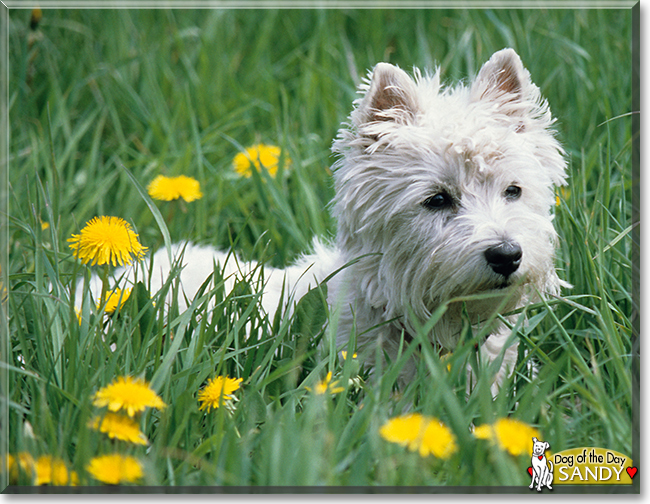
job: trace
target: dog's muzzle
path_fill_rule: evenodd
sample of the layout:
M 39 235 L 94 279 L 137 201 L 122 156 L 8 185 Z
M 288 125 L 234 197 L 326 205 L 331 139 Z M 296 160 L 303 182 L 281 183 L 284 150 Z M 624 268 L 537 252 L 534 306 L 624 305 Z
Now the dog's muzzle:
M 495 246 L 490 247 L 484 251 L 484 255 L 489 265 L 494 272 L 507 278 L 519 268 L 523 254 L 520 246 L 515 242 L 503 242 Z

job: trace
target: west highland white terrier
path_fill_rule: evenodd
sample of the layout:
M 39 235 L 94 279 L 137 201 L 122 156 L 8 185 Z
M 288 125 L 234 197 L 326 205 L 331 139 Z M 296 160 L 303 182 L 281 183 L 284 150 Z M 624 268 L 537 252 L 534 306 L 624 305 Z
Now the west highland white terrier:
M 328 281 L 328 302 L 336 313 L 337 344 L 343 345 L 355 330 L 358 352 L 366 352 L 365 362 L 372 362 L 378 344 L 391 359 L 396 357 L 401 343 L 413 340 L 416 325 L 424 324 L 438 307 L 448 302 L 447 309 L 428 335 L 432 344 L 442 351 L 453 351 L 461 332 L 463 306 L 472 323 L 489 319 L 498 308 L 504 314 L 529 303 L 536 293 L 557 294 L 561 284 L 554 267 L 555 232 L 552 221 L 556 185 L 565 185 L 565 156 L 552 128 L 554 118 L 515 51 L 507 48 L 493 54 L 470 85 L 442 86 L 439 72 L 422 75 L 416 68 L 413 78 L 396 66 L 379 62 L 359 89 L 361 95 L 334 142 L 333 151 L 340 156 L 333 167 L 336 193 L 332 208 L 339 225 L 334 245 L 315 241 L 313 252 L 286 269 L 264 268 L 262 307 L 272 316 L 280 303 L 289 305 L 339 269 Z M 190 301 L 218 263 L 231 284 L 234 279 L 256 268 L 214 248 L 180 243 L 172 248 L 172 256 L 183 255 L 180 281 L 184 294 Z M 516 341 L 498 320 L 481 346 L 481 357 L 504 359 L 495 378 L 497 382 L 512 370 L 516 360 Z M 165 248 L 153 255 L 152 293 L 162 285 L 170 273 L 170 258 Z M 416 367 L 413 361 L 403 369 L 402 379 L 408 380 Z M 493 294 L 472 300 L 451 301 L 476 294 Z M 93 291 L 99 293 L 99 280 L 93 278 Z

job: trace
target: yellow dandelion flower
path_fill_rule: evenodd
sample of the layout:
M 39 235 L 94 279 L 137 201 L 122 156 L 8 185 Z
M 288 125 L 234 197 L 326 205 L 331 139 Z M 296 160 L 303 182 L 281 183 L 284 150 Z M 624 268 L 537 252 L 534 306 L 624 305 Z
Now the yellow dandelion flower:
M 327 393 L 334 394 L 339 393 L 345 391 L 345 387 L 340 387 L 338 381 L 331 382 L 332 377 L 332 373 L 331 371 L 327 373 L 326 378 L 318 383 L 313 391 L 318 395 L 326 394 Z M 313 390 L 309 387 L 305 387 L 309 392 Z
M 201 198 L 203 195 L 201 191 L 199 182 L 194 178 L 182 175 L 175 177 L 168 177 L 161 175 L 157 175 L 150 183 L 147 188 L 149 195 L 154 199 L 165 201 L 171 201 L 181 198 L 187 202 L 191 202 Z
M 19 470 L 31 476 L 34 472 L 35 468 L 35 462 L 33 458 L 29 453 L 22 452 L 14 456 L 8 453 L 6 456 L 5 462 L 2 466 L 2 470 L 6 470 L 8 474 L 10 482 L 16 482 L 18 479 Z
M 35 466 L 35 462 L 31 454 L 24 452 L 18 453 L 18 464 L 21 469 L 28 473 L 32 473 Z
M 115 381 L 98 391 L 94 397 L 93 404 L 98 407 L 102 407 L 107 406 L 110 411 L 116 412 L 120 410 L 125 410 L 130 417 L 134 416 L 134 414 L 144 411 L 146 407 L 150 407 L 162 409 L 166 406 L 162 400 L 154 391 L 150 389 L 147 383 L 142 379 L 127 377 L 118 377 Z
M 257 144 L 236 155 L 233 161 L 234 170 L 240 175 L 246 177 L 251 177 L 253 167 L 261 172 L 263 166 L 271 176 L 275 176 L 278 169 L 281 153 L 281 149 L 276 146 L 261 144 Z M 285 166 L 291 162 L 288 156 L 285 160 Z
M 30 27 L 33 31 L 34 30 L 38 27 L 38 25 L 42 18 L 42 10 L 39 8 L 34 8 L 31 12 L 30 23 Z
M 380 435 L 387 441 L 400 444 L 407 444 L 416 440 L 423 428 L 424 417 L 419 414 L 407 414 L 388 420 L 379 430 Z
M 445 354 L 440 357 L 440 361 L 443 363 L 447 362 L 448 361 L 452 358 L 453 354 L 454 353 L 448 352 L 450 353 Z M 447 363 L 446 367 L 448 372 L 452 371 L 451 370 L 451 363 Z
M 35 461 L 29 453 L 25 452 L 21 452 L 15 458 L 11 455 L 7 455 L 7 467 L 9 472 L 15 471 L 18 467 L 24 472 L 31 475 L 35 468 Z
M 69 472 L 65 464 L 62 460 L 49 455 L 45 455 L 38 458 L 35 464 L 35 479 L 34 483 L 36 486 L 45 485 L 65 486 L 78 484 L 78 475 L 73 471 Z
M 80 258 L 83 264 L 90 262 L 94 265 L 112 264 L 129 265 L 134 258 L 139 259 L 143 257 L 146 248 L 139 243 L 138 236 L 127 222 L 120 218 L 109 216 L 100 216 L 90 220 L 78 235 L 73 234 L 68 241 L 75 257 Z
M 115 485 L 130 482 L 135 482 L 143 477 L 143 471 L 141 463 L 134 457 L 115 454 L 94 457 L 86 467 L 86 469 L 94 478 L 104 483 Z
M 16 481 L 18 476 L 18 470 L 16 460 L 14 456 L 10 454 L 6 454 L 3 461 L 0 465 L 0 470 L 7 473 L 8 477 L 10 483 Z
M 387 441 L 407 446 L 410 451 L 418 451 L 422 458 L 431 454 L 439 458 L 447 458 L 457 451 L 456 438 L 449 428 L 438 419 L 417 414 L 407 414 L 389 420 L 379 430 L 380 435 Z
M 347 351 L 341 351 L 341 354 L 344 360 L 348 359 L 347 358 Z M 357 352 L 353 353 L 352 358 L 355 359 L 357 358 Z
M 474 436 L 479 439 L 486 439 L 491 441 L 504 450 L 515 456 L 529 453 L 533 437 L 541 437 L 539 431 L 535 428 L 521 421 L 509 418 L 503 418 L 491 425 L 483 425 L 479 426 L 474 429 Z
M 121 308 L 129 297 L 132 289 L 128 288 L 123 290 L 117 288 L 111 292 L 107 295 L 107 299 L 105 309 L 104 307 L 104 312 L 108 314 L 113 313 L 118 309 L 118 302 L 119 304 L 119 308 Z M 101 307 L 101 303 L 97 303 L 97 308 Z
M 224 376 L 219 376 L 209 380 L 207 385 L 198 393 L 198 399 L 201 404 L 198 410 L 207 410 L 219 408 L 222 403 L 234 399 L 233 393 L 239 388 L 242 378 L 235 379 Z
M 570 196 L 571 192 L 568 188 L 564 187 L 560 187 L 556 193 L 556 206 L 560 206 L 561 204 L 561 200 L 563 199 L 568 200 Z
M 12 470 L 15 466 L 16 462 L 15 463 L 15 458 L 14 456 L 10 454 L 6 454 L 4 458 L 4 459 L 0 465 L 0 470 L 8 472 Z
M 456 452 L 458 448 L 456 443 L 454 433 L 443 423 L 435 418 L 431 418 L 428 423 L 420 441 L 419 452 L 422 457 L 432 454 L 436 457 L 444 459 L 449 458 L 452 454 Z
M 147 445 L 148 441 L 145 435 L 141 432 L 137 423 L 134 419 L 118 414 L 109 412 L 104 417 L 96 417 L 90 424 L 91 428 L 107 434 L 110 438 L 143 445 Z

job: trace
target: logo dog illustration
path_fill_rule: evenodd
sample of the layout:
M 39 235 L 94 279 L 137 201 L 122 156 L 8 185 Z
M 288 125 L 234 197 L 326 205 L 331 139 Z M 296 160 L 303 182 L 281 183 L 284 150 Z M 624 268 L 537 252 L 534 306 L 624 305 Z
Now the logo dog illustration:
M 537 491 L 541 492 L 542 488 L 545 487 L 552 491 L 553 473 L 553 464 L 551 461 L 546 459 L 545 452 L 550 446 L 548 442 L 539 441 L 536 437 L 532 437 L 533 449 L 531 460 L 532 468 L 528 470 L 531 472 L 532 480 L 528 488 L 533 489 L 537 481 Z

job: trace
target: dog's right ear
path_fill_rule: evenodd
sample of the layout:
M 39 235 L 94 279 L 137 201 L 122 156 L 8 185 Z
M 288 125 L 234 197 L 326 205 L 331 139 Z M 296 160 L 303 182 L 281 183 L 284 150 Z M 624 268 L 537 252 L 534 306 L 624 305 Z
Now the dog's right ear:
M 482 67 L 471 88 L 471 97 L 473 101 L 487 100 L 495 103 L 504 114 L 511 116 L 520 116 L 525 114 L 525 109 L 520 106 L 532 97 L 534 102 L 539 91 L 532 83 L 529 72 L 524 68 L 520 58 L 514 50 L 508 48 L 496 52 Z
M 534 443 L 537 443 L 538 439 L 535 437 L 533 437 L 532 440 Z
M 355 119 L 357 126 L 368 123 L 374 123 L 384 121 L 406 124 L 412 121 L 417 113 L 418 107 L 416 100 L 416 89 L 414 81 L 402 70 L 396 66 L 386 63 L 379 63 L 374 68 L 369 77 L 370 81 L 365 97 L 361 100 Z

